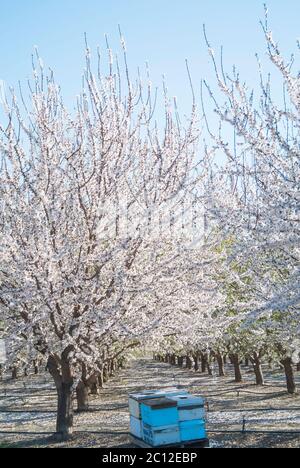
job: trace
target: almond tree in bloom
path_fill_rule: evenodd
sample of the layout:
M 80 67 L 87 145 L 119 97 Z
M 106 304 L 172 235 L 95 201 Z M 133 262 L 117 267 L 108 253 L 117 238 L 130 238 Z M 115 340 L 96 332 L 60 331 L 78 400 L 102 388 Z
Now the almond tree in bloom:
M 277 351 L 277 358 L 285 368 L 288 390 L 291 394 L 296 391 L 292 368 L 293 360 L 299 361 L 299 306 L 300 302 L 299 263 L 299 178 L 300 174 L 299 143 L 300 84 L 299 73 L 294 71 L 295 61 L 286 61 L 269 31 L 267 14 L 262 25 L 266 40 L 268 56 L 283 84 L 283 104 L 278 104 L 273 97 L 271 76 L 265 81 L 262 67 L 259 62 L 261 94 L 259 100 L 241 79 L 235 68 L 231 76 L 225 73 L 223 66 L 219 67 L 215 55 L 208 42 L 209 51 L 215 70 L 219 89 L 225 98 L 223 104 L 209 84 L 205 84 L 210 96 L 213 100 L 215 112 L 219 118 L 219 133 L 210 132 L 214 147 L 226 156 L 226 162 L 218 171 L 215 177 L 220 183 L 215 183 L 214 204 L 213 214 L 218 218 L 223 237 L 231 242 L 231 250 L 223 262 L 224 284 L 235 282 L 248 293 L 235 302 L 236 315 L 240 313 L 245 326 L 266 334 L 268 346 L 273 336 L 273 349 Z M 229 142 L 227 130 L 231 127 L 234 133 L 233 143 Z M 262 347 L 260 334 L 258 348 Z
M 30 362 L 41 354 L 55 383 L 58 397 L 57 428 L 58 437 L 66 438 L 73 432 L 73 395 L 76 387 L 81 404 L 85 405 L 86 390 L 100 375 L 106 362 L 134 346 L 161 323 L 166 310 L 156 306 L 172 294 L 172 263 L 181 253 L 178 243 L 180 211 L 185 202 L 186 210 L 197 178 L 195 156 L 198 134 L 194 104 L 187 126 L 183 127 L 164 90 L 165 118 L 163 126 L 154 122 L 155 98 L 148 78 L 144 86 L 142 78 L 131 81 L 128 70 L 124 43 L 124 65 L 115 62 L 110 48 L 108 73 L 102 72 L 100 56 L 96 75 L 92 70 L 90 51 L 87 47 L 83 88 L 73 114 L 67 111 L 52 72 L 46 73 L 38 54 L 34 66 L 34 82 L 30 86 L 30 100 L 13 92 L 4 105 L 7 121 L 1 124 L 0 153 L 1 157 L 0 174 L 0 305 L 5 325 L 5 335 L 9 350 L 8 365 L 21 355 Z M 167 286 L 163 273 L 167 268 L 170 276 Z

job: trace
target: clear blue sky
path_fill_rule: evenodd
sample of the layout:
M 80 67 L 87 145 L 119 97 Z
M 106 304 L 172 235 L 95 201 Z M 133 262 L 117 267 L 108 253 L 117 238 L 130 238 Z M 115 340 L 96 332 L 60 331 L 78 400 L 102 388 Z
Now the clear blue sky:
M 118 35 L 117 26 L 120 22 L 126 40 L 131 68 L 143 65 L 145 61 L 149 61 L 154 82 L 159 84 L 161 75 L 166 75 L 171 95 L 177 95 L 184 109 L 190 98 L 185 71 L 185 57 L 189 60 L 195 86 L 198 90 L 201 77 L 210 77 L 210 67 L 202 35 L 202 24 L 206 23 L 207 31 L 211 41 L 217 49 L 223 43 L 225 52 L 225 62 L 229 69 L 234 62 L 240 69 L 243 76 L 252 83 L 256 77 L 255 51 L 264 56 L 264 40 L 258 20 L 263 17 L 263 2 L 259 0 L 83 0 L 2 0 L 0 12 L 0 77 L 6 84 L 15 85 L 18 80 L 25 81 L 30 74 L 31 62 L 31 55 L 34 45 L 38 46 L 44 61 L 55 70 L 57 79 L 61 84 L 67 103 L 71 106 L 73 98 L 79 92 L 84 50 L 83 32 L 87 32 L 92 48 L 99 44 L 104 47 L 104 34 L 108 33 L 113 47 L 118 49 Z M 269 0 L 270 22 L 275 36 L 285 53 L 290 53 L 296 50 L 296 41 L 300 36 L 300 0 Z

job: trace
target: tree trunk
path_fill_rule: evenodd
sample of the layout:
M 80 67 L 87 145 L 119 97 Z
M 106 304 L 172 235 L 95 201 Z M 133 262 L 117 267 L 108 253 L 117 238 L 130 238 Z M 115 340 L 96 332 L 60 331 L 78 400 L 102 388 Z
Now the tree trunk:
M 80 381 L 76 389 L 77 405 L 77 411 L 79 412 L 83 412 L 88 411 L 89 407 L 89 399 L 88 386 L 86 385 L 81 381 Z
M 281 362 L 284 367 L 286 379 L 288 393 L 291 394 L 295 394 L 297 391 L 294 375 L 292 360 L 291 358 L 285 358 L 285 359 L 281 361 Z
M 47 366 L 47 368 L 54 380 L 57 392 L 58 400 L 57 409 L 56 432 L 56 438 L 59 440 L 68 440 L 71 436 L 73 432 L 73 395 L 72 391 L 73 381 L 72 373 L 68 359 L 69 353 L 72 349 L 72 345 L 71 347 L 66 348 L 59 359 L 53 356 L 49 356 Z
M 300 372 L 300 363 L 298 363 L 297 366 L 297 371 Z
M 61 387 L 57 389 L 58 398 L 57 419 L 56 428 L 57 436 L 59 440 L 66 440 L 72 435 L 73 431 L 73 406 L 72 389 L 72 385 L 65 383 L 61 383 Z
M 99 393 L 99 391 L 98 382 L 96 380 L 92 381 L 89 385 L 89 387 L 91 395 L 98 395 Z
M 261 362 L 260 358 L 257 353 L 254 353 L 253 358 L 251 358 L 251 362 L 252 362 L 255 375 L 256 379 L 256 385 L 260 386 L 264 386 L 264 378 L 262 369 Z
M 238 383 L 242 382 L 243 381 L 241 372 L 240 363 L 239 357 L 238 354 L 232 354 L 230 357 L 232 363 L 234 367 L 235 378 L 235 382 Z
M 206 372 L 207 364 L 207 357 L 203 354 L 201 354 L 201 372 L 204 373 Z
M 225 375 L 224 363 L 224 359 L 221 353 L 217 353 L 216 356 L 219 372 L 219 376 L 222 377 L 226 376 Z
M 103 372 L 102 370 L 99 374 L 98 378 L 98 382 L 99 388 L 103 388 Z
M 12 379 L 15 380 L 18 378 L 18 371 L 17 367 L 13 367 L 12 370 Z
M 108 375 L 107 366 L 105 363 L 103 370 L 103 381 L 105 384 L 108 380 Z
M 211 376 L 213 375 L 212 366 L 211 368 L 211 363 L 208 359 L 207 362 L 207 367 L 208 375 Z
M 188 369 L 192 369 L 193 365 L 192 361 L 190 357 L 191 356 L 186 356 L 186 368 Z
M 34 370 L 34 374 L 37 375 L 39 374 L 39 369 L 38 362 L 36 361 L 33 362 Z
M 193 356 L 194 360 L 194 370 L 197 372 L 199 369 L 199 358 L 197 354 Z

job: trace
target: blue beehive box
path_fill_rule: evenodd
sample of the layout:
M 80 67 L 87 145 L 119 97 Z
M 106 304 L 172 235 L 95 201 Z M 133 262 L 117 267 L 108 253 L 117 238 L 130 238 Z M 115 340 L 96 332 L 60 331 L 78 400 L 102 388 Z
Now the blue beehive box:
M 150 445 L 154 447 L 176 444 L 180 443 L 180 433 L 178 424 L 166 426 L 154 427 L 150 426 L 146 424 L 143 424 L 143 440 Z
M 187 421 L 183 421 L 179 422 L 180 436 L 182 442 L 197 440 L 206 439 L 207 435 L 206 436 L 205 422 L 202 420 L 189 420 Z
M 178 425 L 179 420 L 178 415 L 177 402 L 169 398 L 156 398 L 148 400 L 142 402 L 141 407 L 141 411 L 142 419 L 143 423 L 149 426 L 154 427 L 170 426 L 174 425 Z
M 186 394 L 175 396 L 171 396 L 170 399 L 176 401 L 178 407 L 179 421 L 198 420 L 204 420 L 205 418 L 204 400 L 202 397 Z
M 173 445 L 190 442 L 198 442 L 207 440 L 205 419 L 204 398 L 197 396 L 188 394 L 188 392 L 174 388 L 167 388 L 169 389 L 152 390 L 129 395 L 130 421 L 130 432 L 135 438 L 143 441 L 153 447 Z

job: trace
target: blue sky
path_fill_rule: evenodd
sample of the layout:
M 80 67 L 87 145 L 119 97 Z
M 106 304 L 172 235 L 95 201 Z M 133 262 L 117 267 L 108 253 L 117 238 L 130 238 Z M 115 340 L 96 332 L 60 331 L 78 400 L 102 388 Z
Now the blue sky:
M 190 96 L 185 69 L 185 57 L 189 60 L 196 91 L 200 89 L 200 78 L 211 77 L 211 68 L 205 48 L 202 32 L 202 24 L 205 23 L 209 37 L 216 49 L 223 43 L 226 68 L 230 68 L 233 63 L 237 65 L 243 75 L 251 84 L 255 82 L 257 75 L 255 51 L 264 56 L 264 40 L 258 20 L 263 17 L 263 2 L 258 0 L 60 0 L 0 0 L 0 79 L 10 85 L 15 85 L 19 79 L 24 83 L 30 74 L 32 48 L 37 45 L 45 63 L 55 70 L 57 81 L 60 82 L 68 105 L 72 106 L 75 95 L 79 93 L 81 73 L 84 65 L 83 57 L 84 49 L 83 34 L 86 30 L 92 48 L 98 44 L 104 48 L 104 33 L 108 34 L 113 48 L 119 51 L 117 23 L 120 23 L 126 40 L 131 70 L 149 61 L 154 82 L 159 85 L 162 73 L 166 74 L 170 94 L 177 96 L 184 110 L 190 101 Z M 296 49 L 296 41 L 300 36 L 300 0 L 269 0 L 270 22 L 275 36 L 285 53 L 289 54 Z

